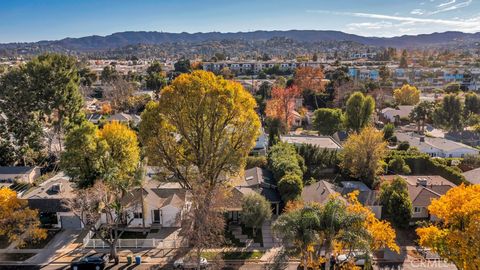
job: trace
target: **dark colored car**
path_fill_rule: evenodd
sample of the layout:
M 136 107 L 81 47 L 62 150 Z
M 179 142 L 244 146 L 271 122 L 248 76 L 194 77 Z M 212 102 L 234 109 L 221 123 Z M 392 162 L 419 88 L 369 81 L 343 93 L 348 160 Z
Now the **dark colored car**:
M 104 254 L 102 255 L 91 255 L 83 258 L 78 261 L 72 262 L 71 265 L 71 270 L 103 270 L 108 262 L 109 258 L 109 254 Z

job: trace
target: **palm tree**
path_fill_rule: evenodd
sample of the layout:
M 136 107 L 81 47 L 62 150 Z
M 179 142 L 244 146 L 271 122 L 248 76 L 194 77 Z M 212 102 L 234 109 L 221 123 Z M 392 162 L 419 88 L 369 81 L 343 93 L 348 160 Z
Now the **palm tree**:
M 286 245 L 292 246 L 302 254 L 302 262 L 304 269 L 307 269 L 308 261 L 308 247 L 317 242 L 318 240 L 318 229 L 321 223 L 320 219 L 321 215 L 321 209 L 313 206 L 304 206 L 306 207 L 289 212 L 283 214 L 277 219 L 272 228 L 275 234 L 282 239 L 283 243 Z
M 422 101 L 416 106 L 414 108 L 411 112 L 409 116 L 411 120 L 416 122 L 417 126 L 417 132 L 420 134 L 424 134 L 425 131 L 426 121 L 432 118 L 433 110 L 434 108 L 433 103 L 426 101 Z

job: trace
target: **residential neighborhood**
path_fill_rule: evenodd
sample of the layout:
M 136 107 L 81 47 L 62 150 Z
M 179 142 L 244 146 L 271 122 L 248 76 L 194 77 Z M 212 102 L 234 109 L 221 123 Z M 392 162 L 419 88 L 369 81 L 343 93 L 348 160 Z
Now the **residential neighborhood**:
M 347 269 L 440 269 L 479 270 L 480 262 L 480 29 L 472 11 L 480 12 L 480 5 L 474 1 L 438 1 L 368 4 L 348 0 L 350 11 L 333 2 L 321 7 L 311 1 L 211 2 L 162 3 L 154 1 L 90 1 L 63 4 L 48 0 L 43 3 L 0 3 L 0 13 L 10 22 L 21 10 L 28 29 L 12 25 L 0 38 L 0 269 L 297 269 L 314 270 Z M 56 19 L 61 12 L 66 26 L 38 19 L 36 9 Z M 83 25 L 88 16 L 103 18 Z M 231 27 L 241 20 L 248 28 Z M 34 31 L 39 23 L 45 26 L 42 31 Z M 110 20 L 117 28 L 99 21 Z M 335 30 L 289 30 L 318 28 Z M 298 14 L 298 7 L 309 10 Z

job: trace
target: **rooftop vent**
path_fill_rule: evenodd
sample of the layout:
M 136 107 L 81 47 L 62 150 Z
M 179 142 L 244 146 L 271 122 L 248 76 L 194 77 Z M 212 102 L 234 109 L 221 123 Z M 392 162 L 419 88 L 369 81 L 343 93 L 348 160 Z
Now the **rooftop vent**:
M 426 187 L 427 185 L 427 179 L 425 178 L 417 178 L 417 187 L 418 185 Z
M 53 193 L 60 193 L 62 189 L 62 185 L 60 184 L 55 184 L 51 186 L 50 191 Z

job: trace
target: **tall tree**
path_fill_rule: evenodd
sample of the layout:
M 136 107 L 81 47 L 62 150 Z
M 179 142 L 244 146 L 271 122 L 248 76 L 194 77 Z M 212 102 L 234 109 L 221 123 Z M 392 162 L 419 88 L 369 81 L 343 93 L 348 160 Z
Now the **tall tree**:
M 294 119 L 295 100 L 300 96 L 300 92 L 299 88 L 295 86 L 284 88 L 274 87 L 271 94 L 272 98 L 267 101 L 266 109 L 266 113 L 267 117 L 276 118 L 281 119 L 287 128 L 289 129 Z
M 369 123 L 371 122 L 372 115 L 375 109 L 375 103 L 374 99 L 370 96 L 365 96 L 360 92 L 354 92 L 350 97 L 347 102 L 345 114 L 345 127 L 354 132 L 358 132 Z
M 75 58 L 54 54 L 44 54 L 33 59 L 25 65 L 12 69 L 0 79 L 0 110 L 6 116 L 3 129 L 8 132 L 17 151 L 17 160 L 21 163 L 26 164 L 24 155 L 30 151 L 39 152 L 44 148 L 43 141 L 44 136 L 48 138 L 48 150 L 53 154 L 60 151 L 64 133 L 81 122 L 85 118 L 82 112 L 83 100 L 78 88 L 80 81 Z
M 417 132 L 420 134 L 424 134 L 427 121 L 431 120 L 433 115 L 434 104 L 430 102 L 426 101 L 422 101 L 414 107 L 409 116 L 412 121 L 416 122 L 417 126 Z
M 192 68 L 190 62 L 190 60 L 185 58 L 181 58 L 176 62 L 174 64 L 174 68 L 175 72 L 182 73 L 187 73 L 191 72 Z
M 104 84 L 109 83 L 120 78 L 120 76 L 118 72 L 115 67 L 116 66 L 108 65 L 106 66 L 105 66 L 101 73 L 100 78 L 101 82 Z
M 0 236 L 6 236 L 10 242 L 16 242 L 17 246 L 21 246 L 25 244 L 26 241 L 32 241 L 44 239 L 46 238 L 46 230 L 40 228 L 40 222 L 38 216 L 39 215 L 38 211 L 28 208 L 26 201 L 18 198 L 16 192 L 8 188 L 4 187 L 0 189 Z
M 394 92 L 394 96 L 395 100 L 398 105 L 416 105 L 420 100 L 420 90 L 419 90 L 414 86 L 408 85 L 410 84 L 406 84 L 399 88 L 395 89 Z
M 465 95 L 465 104 L 464 111 L 465 119 L 466 119 L 472 115 L 476 114 L 480 114 L 480 96 L 474 92 L 470 92 Z
M 221 213 L 217 212 L 212 198 L 218 194 L 225 193 L 230 180 L 229 175 L 236 175 L 243 166 L 247 155 L 254 144 L 260 129 L 260 122 L 255 110 L 255 99 L 238 83 L 226 80 L 210 72 L 200 71 L 194 71 L 189 74 L 181 74 L 168 86 L 163 89 L 158 103 L 150 103 L 142 114 L 142 120 L 140 126 L 140 137 L 150 164 L 164 168 L 165 172 L 169 172 L 183 187 L 192 191 L 192 206 L 185 222 L 189 225 L 182 228 L 190 233 L 190 242 L 195 248 L 199 259 L 201 250 L 212 243 L 207 240 L 217 236 L 210 233 L 220 224 L 219 230 L 223 231 L 222 224 L 216 220 L 222 220 Z
M 460 99 L 461 98 L 454 94 L 447 94 L 443 99 L 441 103 L 435 109 L 433 113 L 433 119 L 436 124 L 448 130 L 455 131 L 459 131 L 463 130 L 464 121 L 463 114 L 463 105 Z
M 314 119 L 313 123 L 316 130 L 318 130 L 320 134 L 327 135 L 333 135 L 334 133 L 343 129 L 343 114 L 341 109 L 333 108 L 335 109 L 327 108 L 319 108 L 314 113 Z
M 154 61 L 147 69 L 146 86 L 148 89 L 153 90 L 159 92 L 161 88 L 165 86 L 167 82 L 165 76 L 166 75 L 162 70 L 161 64 L 157 61 Z
M 400 68 L 408 68 L 408 54 L 406 49 L 405 48 L 402 52 L 399 65 Z
M 116 247 L 118 240 L 123 233 L 126 225 L 134 219 L 129 217 L 126 210 L 130 204 L 125 203 L 125 196 L 140 185 L 140 179 L 138 174 L 140 162 L 140 150 L 135 132 L 124 125 L 117 122 L 113 122 L 105 125 L 103 129 L 98 131 L 94 125 L 84 124 L 67 136 L 67 146 L 63 155 L 62 164 L 67 174 L 80 184 L 81 189 L 76 191 L 76 196 L 67 202 L 74 213 L 79 217 L 86 228 L 100 236 L 110 247 L 111 256 L 118 264 L 118 259 Z M 106 216 L 106 222 L 100 226 L 96 226 L 102 214 Z M 89 177 L 87 179 L 79 178 L 83 176 Z
M 366 127 L 358 134 L 351 134 L 347 140 L 341 153 L 341 161 L 340 165 L 342 169 L 349 172 L 350 176 L 357 178 L 366 184 L 371 187 L 378 172 L 381 171 L 383 160 L 386 156 L 387 146 L 383 138 L 383 132 L 377 130 L 373 127 Z
M 397 177 L 391 182 L 385 182 L 381 184 L 380 190 L 379 199 L 382 206 L 383 206 L 382 211 L 386 218 L 394 224 L 399 227 L 407 227 L 412 216 L 412 203 L 409 196 L 407 185 L 406 181 L 402 177 Z
M 294 84 L 298 86 L 302 91 L 311 91 L 314 97 L 315 104 L 315 108 L 319 108 L 317 95 L 322 93 L 325 91 L 324 74 L 322 68 L 316 68 L 308 66 L 303 67 L 296 68 L 294 79 Z
M 430 213 L 440 220 L 430 226 L 418 228 L 416 231 L 419 237 L 419 244 L 423 246 L 431 248 L 442 257 L 447 259 L 455 264 L 458 269 L 471 270 L 477 270 L 480 264 L 480 233 L 480 185 L 472 185 L 468 186 L 463 185 L 450 189 L 446 194 L 437 199 L 433 200 L 428 208 Z

